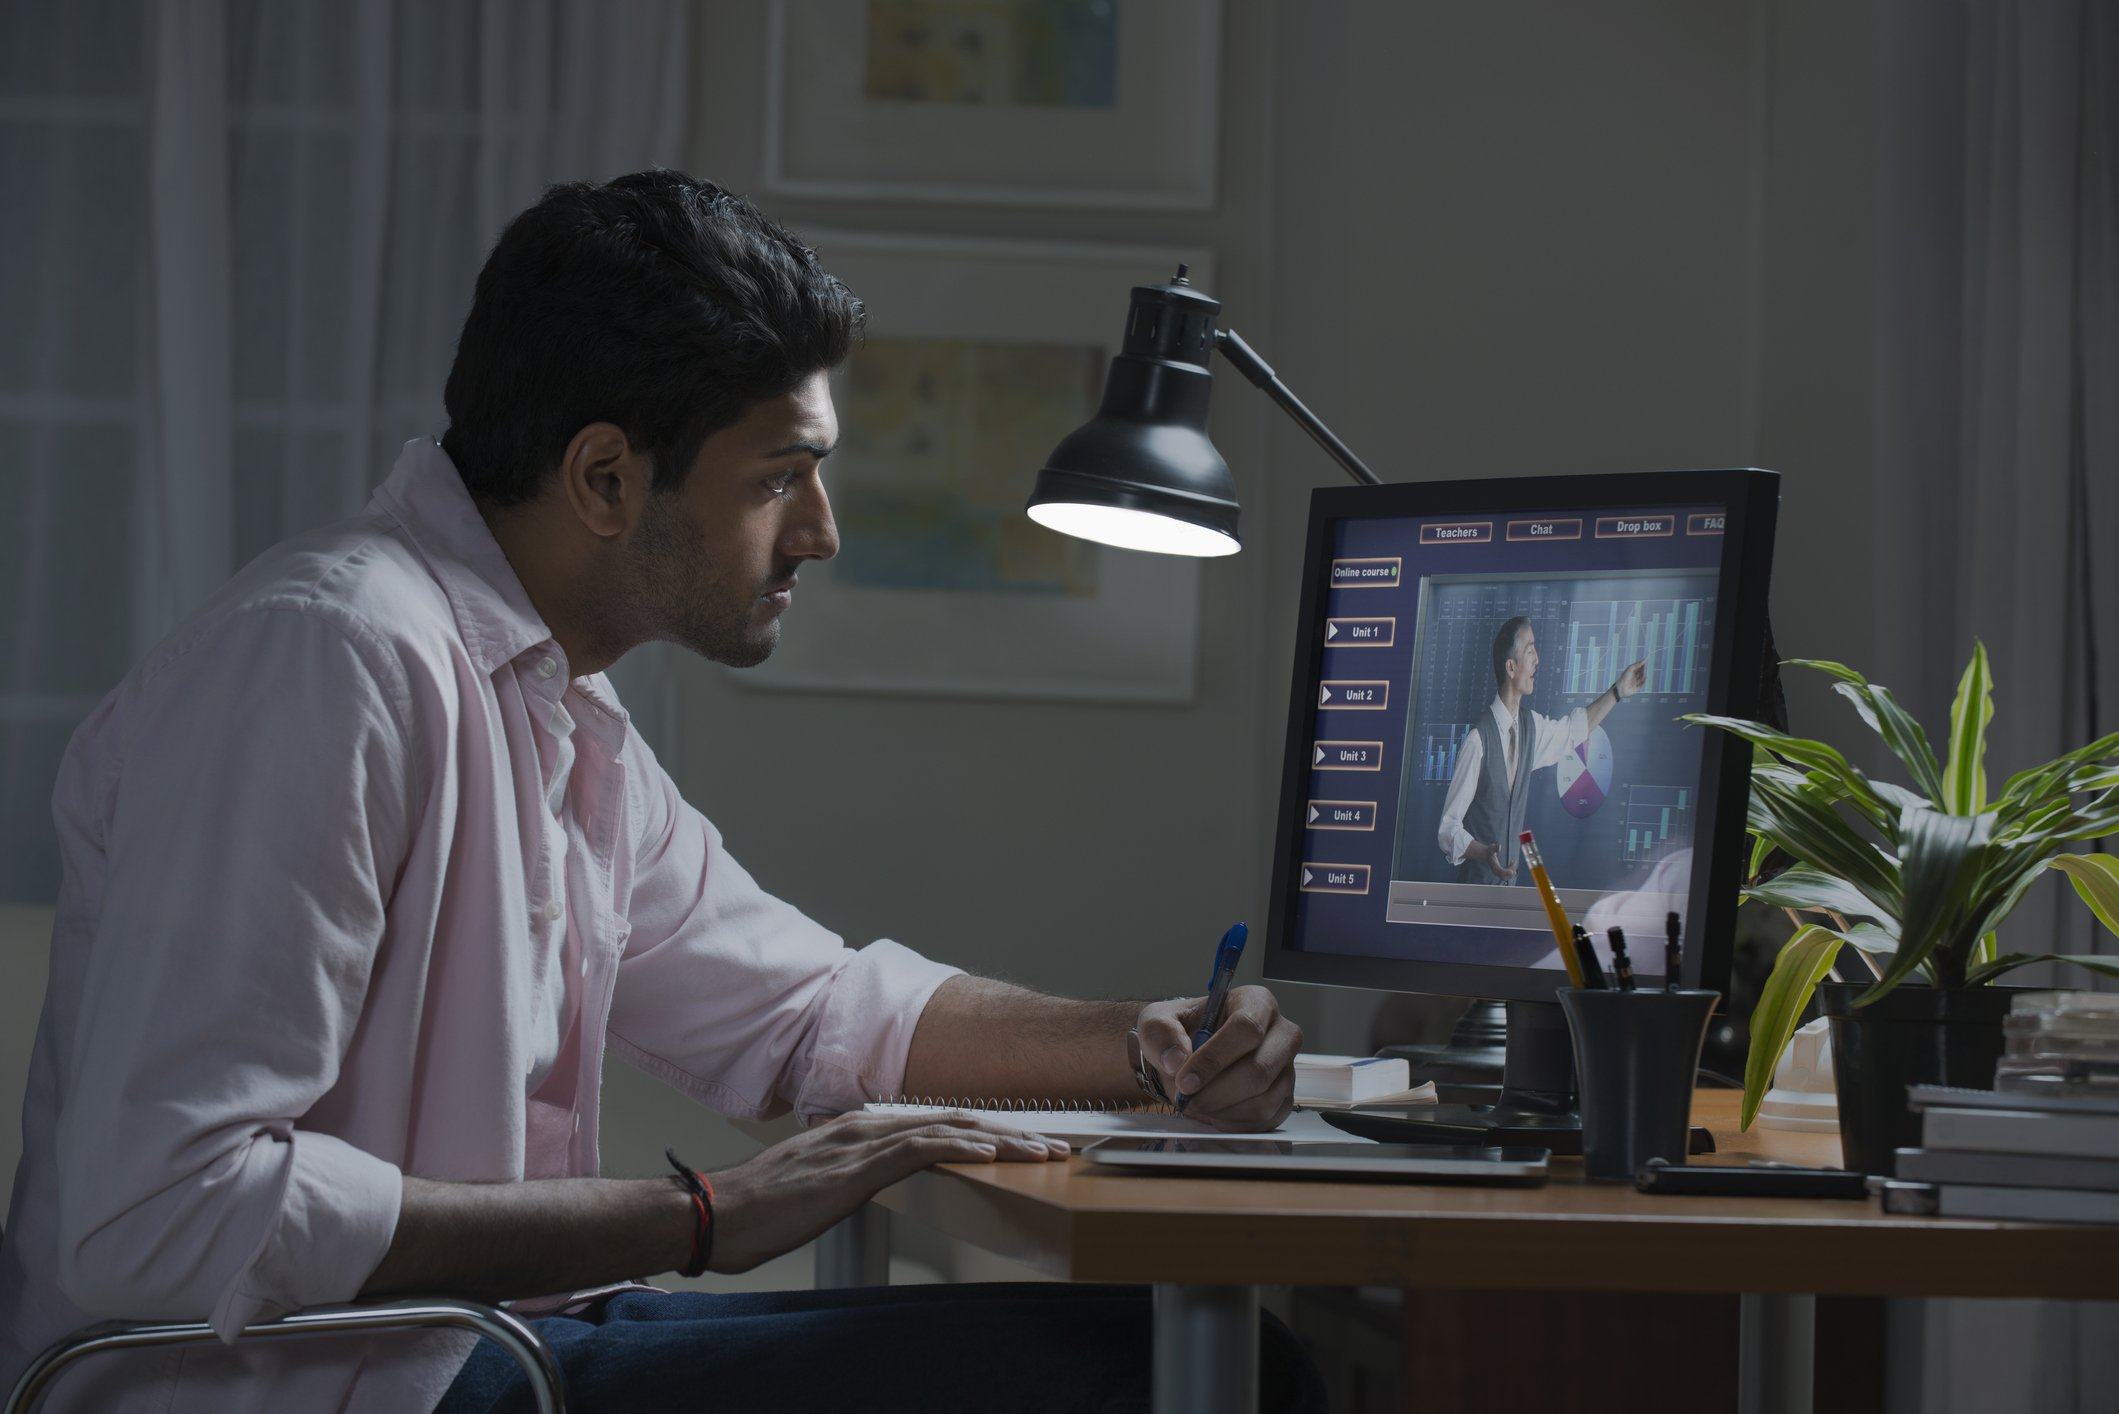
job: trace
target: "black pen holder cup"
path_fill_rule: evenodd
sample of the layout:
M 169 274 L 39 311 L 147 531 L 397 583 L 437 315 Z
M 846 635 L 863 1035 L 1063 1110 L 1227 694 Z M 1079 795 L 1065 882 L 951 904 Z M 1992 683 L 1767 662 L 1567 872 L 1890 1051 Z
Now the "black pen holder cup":
M 1650 1158 L 1681 1165 L 1686 1162 L 1692 1101 L 1699 1057 L 1720 992 L 1705 990 L 1590 990 L 1559 988 L 1556 995 L 1569 1023 L 1575 1056 L 1585 1171 L 1590 1180 L 1631 1180 Z

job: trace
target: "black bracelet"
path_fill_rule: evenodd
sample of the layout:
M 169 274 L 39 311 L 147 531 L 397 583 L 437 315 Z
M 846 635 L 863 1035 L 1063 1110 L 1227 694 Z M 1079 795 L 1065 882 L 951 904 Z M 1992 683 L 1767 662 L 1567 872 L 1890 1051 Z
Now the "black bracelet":
M 714 1236 L 713 1215 L 713 1194 L 710 1184 L 695 1171 L 681 1162 L 675 1154 L 673 1147 L 666 1146 L 665 1155 L 676 1172 L 677 1181 L 693 1198 L 696 1210 L 695 1228 L 690 1263 L 678 1271 L 680 1275 L 691 1279 L 703 1275 L 710 1263 Z

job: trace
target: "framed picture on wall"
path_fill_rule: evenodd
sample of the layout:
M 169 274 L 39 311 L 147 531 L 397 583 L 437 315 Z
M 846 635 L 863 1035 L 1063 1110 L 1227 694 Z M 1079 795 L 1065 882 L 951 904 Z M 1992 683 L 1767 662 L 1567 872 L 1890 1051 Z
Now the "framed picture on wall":
M 1200 249 L 963 240 L 809 230 L 821 260 L 869 306 L 867 336 L 832 381 L 841 439 L 822 469 L 842 541 L 835 560 L 804 566 L 779 647 L 764 664 L 732 673 L 737 684 L 756 690 L 845 691 L 1131 703 L 1185 703 L 1195 697 L 1200 605 L 1197 560 L 1114 549 L 1060 535 L 1032 522 L 1022 511 L 1038 469 L 1058 441 L 1093 414 L 1123 326 L 1131 286 L 1165 281 L 1182 261 L 1196 284 L 1212 289 L 1212 254 Z
M 1215 199 L 1221 33 L 1219 0 L 771 0 L 763 184 L 772 192 L 805 197 L 961 204 L 1184 211 L 1209 210 Z

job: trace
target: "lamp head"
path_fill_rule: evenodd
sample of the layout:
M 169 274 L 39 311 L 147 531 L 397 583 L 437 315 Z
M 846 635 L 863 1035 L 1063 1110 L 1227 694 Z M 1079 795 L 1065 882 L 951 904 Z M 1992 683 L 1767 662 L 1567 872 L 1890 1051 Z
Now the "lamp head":
M 1062 440 L 1041 470 L 1026 508 L 1032 520 L 1064 533 L 1129 549 L 1197 556 L 1227 555 L 1239 550 L 1238 509 L 1231 472 L 1206 433 L 1212 386 L 1208 363 L 1215 347 L 1219 303 L 1190 287 L 1184 265 L 1169 284 L 1133 288 L 1122 351 L 1113 358 L 1100 408 L 1091 420 Z

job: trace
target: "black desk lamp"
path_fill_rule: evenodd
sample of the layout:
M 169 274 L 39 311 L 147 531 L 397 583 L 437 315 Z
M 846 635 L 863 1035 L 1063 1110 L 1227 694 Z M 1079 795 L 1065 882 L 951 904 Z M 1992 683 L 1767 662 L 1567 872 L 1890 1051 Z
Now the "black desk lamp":
M 1040 472 L 1026 509 L 1032 520 L 1063 533 L 1128 549 L 1207 557 L 1237 552 L 1239 508 L 1230 472 L 1206 432 L 1213 377 L 1207 365 L 1215 349 L 1286 412 L 1359 484 L 1381 482 L 1289 389 L 1236 332 L 1215 329 L 1220 304 L 1191 287 L 1182 264 L 1170 284 L 1133 288 L 1122 351 L 1113 360 L 1097 416 L 1062 440 Z

